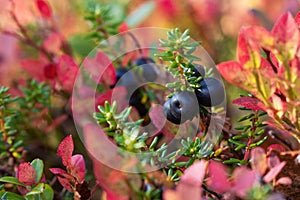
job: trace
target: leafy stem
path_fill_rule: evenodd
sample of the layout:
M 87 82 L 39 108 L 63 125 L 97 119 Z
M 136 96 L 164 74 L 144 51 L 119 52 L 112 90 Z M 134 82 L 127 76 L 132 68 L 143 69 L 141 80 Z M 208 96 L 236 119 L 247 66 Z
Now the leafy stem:
M 200 42 L 196 42 L 192 41 L 189 35 L 189 30 L 185 30 L 183 33 L 177 28 L 173 29 L 167 33 L 167 39 L 160 39 L 160 46 L 165 48 L 165 52 L 155 54 L 155 56 L 159 57 L 161 60 L 170 62 L 166 69 L 168 70 L 173 77 L 178 79 L 181 81 L 177 81 L 170 83 L 166 84 L 167 87 L 174 90 L 174 92 L 187 90 L 193 92 L 195 89 L 200 87 L 199 83 L 202 77 L 193 77 L 195 68 L 194 64 L 192 64 L 194 61 L 201 60 L 199 57 L 192 55 L 196 49 L 200 44 Z

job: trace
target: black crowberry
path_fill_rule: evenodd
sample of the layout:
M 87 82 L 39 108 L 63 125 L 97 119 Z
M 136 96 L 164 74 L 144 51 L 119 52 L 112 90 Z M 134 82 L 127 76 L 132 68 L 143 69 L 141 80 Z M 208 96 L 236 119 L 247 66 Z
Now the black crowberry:
M 204 78 L 205 76 L 205 69 L 202 65 L 196 64 L 194 69 L 194 73 L 193 76 L 198 77 L 200 76 Z
M 150 59 L 152 58 L 146 57 L 138 57 L 133 63 L 134 66 L 140 66 L 142 69 L 142 74 L 144 78 L 148 81 L 153 81 L 157 78 L 157 74 L 155 70 L 156 65 L 154 61 L 154 60 Z
M 195 93 L 197 97 L 199 105 L 201 105 L 209 107 L 218 105 L 223 102 L 223 101 L 225 97 L 225 93 L 223 85 L 218 79 L 214 78 L 204 78 L 204 79 L 200 81 L 201 88 L 195 90 Z
M 172 96 L 172 98 L 165 102 L 163 110 L 166 117 L 170 122 L 177 124 L 184 123 L 185 121 L 193 119 L 193 117 L 195 117 L 198 112 L 198 104 L 197 99 L 194 93 L 186 91 L 182 92 L 179 92 Z

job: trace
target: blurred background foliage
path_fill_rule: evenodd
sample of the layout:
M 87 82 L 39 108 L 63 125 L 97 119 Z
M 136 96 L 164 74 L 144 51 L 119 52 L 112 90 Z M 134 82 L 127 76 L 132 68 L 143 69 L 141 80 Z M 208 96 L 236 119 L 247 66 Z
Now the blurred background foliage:
M 189 29 L 193 39 L 200 41 L 216 64 L 224 61 L 236 59 L 236 46 L 238 33 L 242 26 L 256 25 L 265 27 L 269 31 L 277 17 L 289 10 L 294 15 L 299 11 L 300 3 L 296 0 L 245 0 L 241 1 L 233 0 L 115 0 L 47 0 L 53 10 L 53 19 L 48 21 L 43 20 L 34 4 L 34 0 L 15 0 L 15 13 L 20 23 L 26 27 L 31 37 L 41 44 L 43 38 L 55 31 L 59 32 L 70 45 L 73 57 L 79 65 L 92 49 L 97 46 L 97 42 L 91 36 L 91 25 L 86 18 L 88 12 L 94 9 L 96 4 L 110 7 L 107 21 L 120 23 L 125 21 L 129 28 L 154 27 Z M 7 31 L 18 32 L 18 28 L 11 17 L 11 2 L 7 0 L 0 0 L 0 85 L 8 86 L 17 86 L 22 85 L 26 78 L 20 64 L 23 59 L 32 58 L 38 58 L 37 51 L 20 42 L 15 38 L 2 33 L 3 30 Z M 50 149 L 54 156 L 58 142 L 65 136 L 58 134 L 50 134 L 46 135 L 32 134 L 30 139 L 36 137 L 29 149 L 36 154 L 31 157 L 45 157 L 46 153 L 50 155 L 49 161 L 57 162 L 57 158 L 49 154 Z M 233 124 L 240 117 L 238 108 L 230 103 L 238 97 L 242 91 L 224 81 L 227 94 L 227 112 Z M 53 105 L 58 108 L 65 104 L 64 109 L 70 114 L 67 100 L 54 95 L 51 99 Z M 65 134 L 76 133 L 72 120 L 68 120 L 63 125 L 62 129 Z M 77 137 L 76 145 L 77 151 L 83 152 L 84 148 Z M 59 115 L 63 111 L 54 109 L 52 115 Z M 42 125 L 46 122 L 42 120 L 35 123 Z M 10 91 L 19 95 L 12 87 Z M 48 27 L 55 29 L 50 31 Z
M 40 29 L 49 23 L 63 35 L 70 44 L 73 54 L 78 63 L 98 44 L 89 37 L 91 30 L 91 26 L 85 18 L 89 10 L 94 9 L 97 3 L 101 3 L 101 5 L 110 7 L 108 21 L 120 22 L 125 21 L 130 28 L 145 27 L 155 27 L 172 28 L 177 27 L 182 30 L 186 29 L 190 29 L 191 36 L 196 40 L 199 40 L 215 62 L 217 64 L 223 61 L 235 59 L 236 44 L 238 32 L 242 26 L 257 25 L 270 29 L 277 18 L 284 12 L 289 11 L 294 14 L 299 10 L 299 2 L 296 0 L 245 0 L 241 1 L 231 0 L 156 0 L 149 1 L 143 0 L 69 0 L 60 1 L 48 0 L 54 12 L 54 20 L 44 22 L 40 17 L 37 9 L 33 4 L 33 0 L 28 0 L 24 1 L 16 1 L 16 13 L 19 21 L 29 27 L 29 31 L 38 38 L 49 30 Z M 6 86 L 11 86 L 15 80 L 22 79 L 22 75 L 19 62 L 23 59 L 28 57 L 37 56 L 33 49 L 28 47 L 9 36 L 0 34 L 0 83 Z M 11 6 L 10 1 L 4 0 L 0 0 L 1 7 L 0 14 L 0 30 L 9 30 L 13 31 L 17 28 L 10 15 Z M 236 108 L 231 106 L 231 101 L 239 96 L 242 91 L 226 83 L 225 84 L 227 92 L 228 106 L 228 116 L 238 116 Z

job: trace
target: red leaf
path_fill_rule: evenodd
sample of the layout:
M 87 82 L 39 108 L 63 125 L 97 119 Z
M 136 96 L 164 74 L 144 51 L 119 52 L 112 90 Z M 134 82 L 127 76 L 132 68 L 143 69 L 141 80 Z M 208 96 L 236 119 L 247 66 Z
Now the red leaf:
M 181 177 L 180 184 L 187 184 L 191 186 L 200 187 L 201 187 L 204 177 L 206 173 L 207 165 L 208 167 L 208 162 L 204 160 L 202 160 L 197 162 L 196 162 L 191 166 L 185 170 L 183 176 Z
M 31 185 L 36 183 L 36 172 L 34 168 L 32 167 L 30 163 L 24 162 L 25 163 L 21 163 L 18 168 L 17 175 L 18 180 L 26 185 Z
M 89 57 L 85 58 L 84 62 L 83 63 L 84 69 L 86 69 L 91 75 L 95 82 L 96 81 L 98 83 L 103 83 L 109 86 L 115 84 L 116 80 L 116 76 L 115 69 L 112 62 L 107 55 L 104 52 L 98 51 L 94 59 Z
M 119 33 L 127 32 L 129 29 L 129 27 L 127 23 L 126 22 L 122 22 L 118 28 Z
M 166 119 L 163 113 L 163 107 L 159 105 L 158 105 L 151 109 L 151 112 L 150 110 L 149 114 L 151 121 L 154 125 L 159 131 L 164 127 L 166 120 Z
M 248 91 L 254 87 L 248 79 L 249 78 L 251 77 L 251 73 L 248 71 L 244 70 L 240 64 L 238 62 L 234 61 L 226 61 L 228 62 L 223 62 L 217 65 L 217 68 L 222 76 L 230 83 L 240 88 L 244 89 Z
M 292 13 L 286 13 L 281 16 L 276 22 L 272 30 L 272 34 L 273 34 L 277 41 L 276 41 L 278 48 L 280 54 L 284 54 L 287 58 L 291 60 L 295 55 L 297 51 L 300 38 L 299 35 L 299 31 L 298 26 L 295 21 L 291 14 Z
M 275 167 L 280 164 L 280 160 L 279 158 L 276 154 L 272 154 L 268 157 L 267 162 L 268 166 L 270 169 Z
M 69 168 L 71 172 L 71 175 L 75 177 L 80 184 L 84 181 L 85 173 L 85 168 L 86 170 L 85 163 L 83 156 L 79 154 L 78 154 L 71 156 L 71 164 Z
M 47 63 L 41 60 L 29 59 L 25 59 L 27 60 L 22 60 L 20 64 L 25 71 L 29 73 L 30 77 L 38 80 L 39 81 L 45 81 L 44 70 L 44 66 L 48 64 Z
M 231 183 L 228 180 L 227 171 L 224 165 L 218 162 L 214 161 L 210 161 L 208 166 L 209 178 L 207 181 L 207 183 L 210 188 L 216 192 L 221 193 L 227 192 L 231 187 Z
M 62 175 L 60 176 L 68 175 L 66 171 L 60 168 L 50 168 L 49 171 L 56 175 Z
M 262 110 L 263 110 L 260 106 L 260 105 L 262 102 L 256 98 L 252 97 L 244 96 L 245 97 L 241 97 L 234 100 L 233 101 L 232 103 L 243 107 L 248 108 L 255 111 Z
M 177 5 L 174 1 L 170 0 L 159 0 L 158 3 L 159 8 L 164 12 L 162 13 L 168 17 L 173 18 L 178 14 Z
M 53 63 L 50 63 L 44 66 L 44 76 L 49 79 L 54 79 L 57 75 L 57 65 Z
M 242 28 L 239 35 L 238 39 L 238 43 L 237 50 L 238 59 L 243 66 L 243 68 L 249 69 L 258 68 L 259 68 L 260 64 L 260 51 L 257 44 L 250 39 L 246 33 L 246 29 L 244 28 Z
M 267 147 L 267 154 L 269 154 L 273 151 L 278 151 L 276 152 L 280 153 L 285 151 L 285 149 L 282 145 L 278 144 L 271 144 L 271 145 Z
M 285 185 L 289 185 L 293 183 L 292 182 L 291 178 L 287 177 L 281 177 L 283 178 L 279 178 L 276 182 L 275 185 L 281 184 Z
M 69 91 L 69 92 L 72 91 L 74 82 L 79 68 L 72 58 L 71 57 L 66 55 L 62 55 L 59 59 L 57 70 L 58 79 L 60 82 L 64 90 Z
M 248 38 L 250 38 L 260 46 L 270 51 L 272 51 L 274 47 L 275 43 L 275 40 L 271 33 L 262 27 L 256 26 L 252 26 L 250 27 L 245 29 L 245 33 L 246 33 Z
M 57 176 L 58 180 L 62 186 L 70 192 L 73 192 L 73 189 L 71 188 L 73 188 L 71 183 L 70 183 L 68 179 L 64 178 L 58 176 L 58 178 Z
M 67 167 L 70 166 L 71 162 L 72 152 L 73 154 L 74 146 L 72 136 L 73 135 L 70 135 L 66 137 L 60 144 L 57 151 L 57 155 L 62 158 L 62 161 L 63 165 Z
M 122 86 L 119 86 L 107 91 L 96 97 L 96 101 L 95 104 L 97 112 L 98 110 L 98 105 L 99 105 L 103 106 L 106 100 L 107 101 L 111 103 L 115 100 L 117 102 L 118 108 L 119 111 L 124 109 L 127 105 L 128 107 L 127 96 L 127 90 L 126 88 Z
M 233 183 L 234 185 L 231 190 L 235 192 L 236 195 L 242 198 L 245 198 L 246 195 L 250 188 L 251 189 L 253 187 L 256 181 L 256 176 L 255 172 L 249 169 L 244 166 L 243 166 L 235 169 L 233 173 Z
M 192 199 L 198 199 L 200 200 L 202 195 L 201 187 L 206 171 L 208 164 L 208 162 L 204 160 L 200 160 L 202 161 L 195 162 L 193 165 L 186 169 L 178 185 L 177 186 L 175 191 L 171 190 L 166 190 L 163 195 L 163 199 L 166 200 L 171 200 Z
M 43 47 L 49 52 L 54 53 L 54 54 L 59 52 L 62 45 L 62 38 L 60 34 L 55 32 L 51 34 L 44 40 L 43 45 Z
M 300 12 L 298 12 L 295 18 L 295 20 L 298 26 L 299 29 L 300 27 Z
M 112 169 L 108 167 L 100 162 L 96 160 L 93 160 L 94 168 L 94 174 L 99 184 L 108 194 L 113 195 L 114 198 L 110 198 L 113 199 L 126 199 L 128 198 L 129 190 L 127 183 L 125 182 L 126 176 L 123 172 Z M 109 178 L 111 173 L 114 171 L 113 175 L 116 177 L 113 179 L 119 179 L 119 180 L 116 184 L 115 182 L 112 184 Z
M 273 168 L 264 176 L 263 180 L 267 183 L 268 183 L 275 179 L 277 175 L 278 175 L 285 165 L 287 163 L 284 161 L 282 162 Z
M 69 182 L 73 182 L 74 181 L 74 177 L 73 177 L 64 170 L 60 168 L 50 168 L 49 171 L 58 177 L 64 178 L 68 180 Z
M 51 8 L 48 3 L 44 0 L 36 0 L 35 3 L 36 1 L 36 5 L 39 11 L 42 16 L 42 17 L 47 19 L 52 17 L 52 12 Z

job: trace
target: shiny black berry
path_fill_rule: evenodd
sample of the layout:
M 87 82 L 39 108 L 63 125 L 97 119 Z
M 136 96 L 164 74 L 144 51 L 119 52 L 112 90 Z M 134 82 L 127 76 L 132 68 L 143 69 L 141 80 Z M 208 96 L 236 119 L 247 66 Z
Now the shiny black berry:
M 214 78 L 204 78 L 204 79 L 200 81 L 201 88 L 195 90 L 195 93 L 197 97 L 199 105 L 205 106 L 209 107 L 218 105 L 223 102 L 223 101 L 225 97 L 225 91 L 223 85 L 218 79 Z
M 131 96 L 130 95 L 129 101 L 129 105 L 130 105 L 136 108 L 139 114 L 139 115 L 143 117 L 144 116 L 148 113 L 148 109 L 147 109 L 145 104 L 142 103 L 142 99 L 143 97 L 141 92 L 139 91 L 141 90 L 135 90 Z
M 169 121 L 175 124 L 179 124 L 181 123 L 181 119 L 180 117 L 176 117 L 172 115 L 170 105 L 171 99 L 169 99 L 164 103 L 163 108 L 163 112 L 168 121 Z
M 125 68 L 118 68 L 116 71 L 116 76 L 117 82 L 128 70 Z
M 164 114 L 168 120 L 172 122 L 172 123 L 179 124 L 192 119 L 195 117 L 198 112 L 198 104 L 197 99 L 194 93 L 186 91 L 182 92 L 179 92 L 172 96 L 173 97 L 166 102 L 165 101 L 164 108 Z
M 117 84 L 120 86 L 125 86 L 129 94 L 136 90 L 141 84 L 140 81 L 133 70 L 126 70 L 126 71 L 123 69 L 119 72 L 121 76 L 118 80 L 118 69 L 117 72 Z
M 193 76 L 198 77 L 200 76 L 204 78 L 205 76 L 205 68 L 201 65 L 197 64 L 196 66 L 195 64 L 194 72 Z
M 152 58 L 146 57 L 138 57 L 133 63 L 134 66 L 140 66 L 142 69 L 142 74 L 144 78 L 148 81 L 153 81 L 157 78 L 157 74 L 155 70 L 156 65 L 154 61 L 154 60 L 150 59 Z
M 125 74 L 129 71 L 125 68 L 123 67 L 116 69 L 116 80 L 115 84 L 114 84 L 110 86 L 110 88 L 114 88 L 116 85 L 116 84 L 121 85 L 121 80 L 118 84 L 118 82 L 124 74 Z

